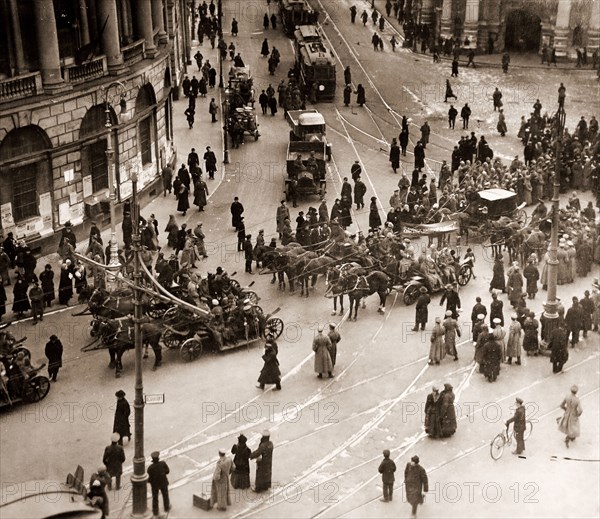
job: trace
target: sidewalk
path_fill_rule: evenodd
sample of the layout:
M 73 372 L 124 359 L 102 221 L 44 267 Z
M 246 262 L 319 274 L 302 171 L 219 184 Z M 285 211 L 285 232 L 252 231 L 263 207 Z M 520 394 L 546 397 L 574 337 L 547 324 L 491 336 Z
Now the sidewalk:
M 173 139 L 178 161 L 173 173 L 175 177 L 181 164 L 187 164 L 187 156 L 193 146 L 201 159 L 200 167 L 204 170 L 203 155 L 207 145 L 211 147 L 217 157 L 218 170 L 214 181 L 206 179 L 209 191 L 208 202 L 210 208 L 210 198 L 221 183 L 224 175 L 223 154 L 222 123 L 219 111 L 217 123 L 211 123 L 208 107 L 211 97 L 215 97 L 216 101 L 221 108 L 221 92 L 218 86 L 208 92 L 206 98 L 197 97 L 196 102 L 196 118 L 193 130 L 189 129 L 184 113 L 188 105 L 188 98 L 182 95 L 179 100 L 173 102 Z M 190 208 L 185 217 L 176 212 L 177 200 L 173 194 L 168 194 L 163 198 L 161 189 L 158 196 L 145 206 L 140 208 L 140 214 L 146 218 L 154 213 L 159 225 L 159 246 L 165 246 L 167 236 L 164 230 L 171 214 L 175 215 L 178 225 L 189 222 L 192 218 L 197 219 L 198 209 L 193 204 L 193 188 L 190 194 Z M 36 276 L 43 271 L 46 264 L 52 265 L 54 273 L 55 294 L 58 296 L 61 258 L 54 252 L 49 254 L 37 257 Z M 192 42 L 191 57 L 199 50 L 204 55 L 204 61 L 209 60 L 218 71 L 218 50 L 212 48 L 207 38 L 201 47 L 196 39 Z M 11 285 L 4 287 L 6 292 L 6 314 L 0 320 L 0 325 L 16 319 L 12 311 L 15 271 L 9 270 Z M 83 255 L 88 247 L 89 236 L 77 236 L 78 241 L 76 251 Z M 110 241 L 110 226 L 100 230 L 104 248 Z M 121 249 L 123 245 L 121 227 L 121 221 L 116 221 L 117 240 Z M 187 67 L 189 77 L 199 75 L 195 61 L 192 58 L 193 64 Z M 51 307 L 44 310 L 45 314 L 65 307 L 58 304 L 57 296 Z M 77 304 L 76 293 L 70 304 Z M 27 313 L 25 319 L 20 319 L 19 323 L 29 318 Z M 59 237 L 57 235 L 56 248 L 58 248 Z

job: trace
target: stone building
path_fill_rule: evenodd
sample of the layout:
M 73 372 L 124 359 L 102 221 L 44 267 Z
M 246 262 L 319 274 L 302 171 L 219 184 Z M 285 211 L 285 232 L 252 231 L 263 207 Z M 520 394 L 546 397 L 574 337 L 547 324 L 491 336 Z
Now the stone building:
M 441 34 L 444 38 L 457 37 L 464 41 L 467 37 L 471 46 L 485 52 L 492 43 L 494 52 L 503 52 L 505 48 L 509 50 L 538 51 L 545 42 L 548 46 L 554 45 L 559 57 L 574 57 L 576 48 L 587 47 L 589 54 L 600 46 L 600 0 L 405 0 L 414 19 L 433 26 L 435 35 Z
M 117 215 L 132 192 L 130 177 L 135 170 L 142 204 L 160 193 L 160 172 L 163 165 L 174 160 L 172 113 L 172 100 L 189 61 L 190 35 L 188 15 L 191 2 L 184 0 L 0 0 L 0 239 L 11 231 L 16 238 L 24 238 L 35 251 L 41 246 L 55 247 L 54 235 L 68 220 L 72 223 L 79 238 L 83 238 L 92 219 L 102 226 L 109 222 L 110 205 L 108 197 L 110 178 L 114 178 Z

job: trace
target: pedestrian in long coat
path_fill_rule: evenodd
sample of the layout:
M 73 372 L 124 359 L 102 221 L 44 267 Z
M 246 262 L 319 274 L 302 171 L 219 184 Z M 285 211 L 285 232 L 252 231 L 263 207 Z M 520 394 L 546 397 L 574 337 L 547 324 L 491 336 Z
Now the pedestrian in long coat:
M 566 396 L 560 406 L 564 411 L 563 417 L 560 420 L 558 429 L 566 435 L 564 442 L 568 448 L 570 443 L 580 436 L 580 429 L 579 418 L 583 411 L 579 398 L 577 397 L 578 387 L 574 385 L 570 389 L 570 394 Z
M 512 357 L 517 357 L 516 364 L 521 365 L 521 343 L 522 329 L 520 324 L 517 319 L 517 315 L 513 314 L 511 317 L 511 323 L 509 326 L 507 343 L 506 344 L 506 351 L 507 361 L 510 365 L 512 362 Z
M 125 461 L 125 454 L 123 448 L 119 443 L 121 439 L 120 435 L 116 432 L 111 435 L 111 445 L 107 446 L 105 449 L 103 457 L 103 464 L 105 465 L 108 472 L 111 477 L 111 481 L 107 484 L 110 491 L 112 487 L 112 477 L 116 478 L 116 490 L 120 490 L 121 477 L 123 470 L 123 464 Z
M 366 186 L 364 182 L 358 178 L 354 185 L 354 202 L 357 206 L 357 210 L 363 208 L 364 208 L 364 196 L 367 190 Z
M 400 148 L 397 143 L 396 138 L 393 138 L 390 148 L 389 159 L 392 168 L 395 174 L 397 174 L 397 170 L 400 166 L 400 152 L 401 154 Z
M 198 206 L 199 211 L 203 211 L 205 206 L 207 205 L 207 201 L 208 191 L 207 185 L 201 178 L 195 182 L 194 187 L 194 205 Z
M 501 361 L 504 362 L 506 355 L 506 350 L 505 339 L 506 333 L 503 327 L 500 323 L 499 317 L 494 320 L 494 327 L 491 333 L 495 340 L 500 344 L 501 350 Z
M 54 273 L 50 264 L 46 264 L 44 270 L 39 277 L 41 283 L 41 287 L 44 295 L 44 301 L 46 306 L 50 307 L 52 302 L 55 298 Z
M 493 292 L 492 297 L 492 302 L 490 305 L 490 313 L 489 317 L 492 324 L 492 328 L 495 326 L 494 321 L 496 318 L 500 319 L 500 325 L 503 326 L 504 324 L 503 305 L 503 301 L 497 299 L 497 294 Z
M 379 210 L 377 205 L 377 201 L 376 197 L 372 197 L 371 200 L 369 212 L 369 228 L 374 231 L 378 230 L 382 226 L 381 218 L 379 214 Z
M 329 326 L 330 330 L 329 329 L 328 337 L 331 343 L 331 346 L 329 350 L 330 357 L 332 362 L 332 366 L 335 367 L 337 356 L 337 345 L 341 340 L 341 336 L 337 330 L 335 324 L 331 323 Z
M 524 270 L 523 275 L 527 281 L 526 290 L 529 299 L 534 299 L 538 289 L 537 283 L 540 277 L 538 267 L 534 263 L 530 261 Z
M 314 338 L 312 348 L 315 353 L 314 370 L 318 374 L 318 378 L 322 378 L 324 373 L 327 373 L 331 379 L 333 376 L 332 372 L 333 370 L 333 366 L 329 351 L 331 347 L 331 342 L 329 338 L 323 334 L 323 326 L 319 326 L 318 333 Z
M 425 153 L 424 148 L 421 141 L 417 141 L 414 150 L 414 166 L 415 170 L 421 171 L 425 166 Z
M 276 384 L 276 390 L 280 390 L 281 374 L 277 357 L 277 347 L 268 342 L 265 345 L 265 351 L 262 357 L 264 364 L 258 379 L 259 386 L 256 387 L 263 390 L 266 384 Z
M 499 374 L 502 360 L 502 349 L 500 344 L 492 335 L 488 335 L 483 351 L 483 373 L 489 382 L 494 382 Z
M 277 231 L 281 238 L 285 224 L 285 220 L 290 218 L 289 208 L 286 205 L 285 200 L 281 200 L 280 205 L 277 209 L 276 218 Z
M 120 390 L 115 393 L 117 400 L 114 419 L 113 432 L 118 433 L 120 436 L 118 442 L 121 446 L 123 443 L 123 438 L 127 437 L 129 442 L 131 439 L 131 430 L 129 421 L 129 417 L 131 412 L 129 402 L 125 399 L 126 394 L 124 391 Z
M 250 465 L 249 463 L 251 451 L 247 446 L 247 438 L 242 434 L 239 435 L 237 444 L 233 445 L 231 452 L 234 456 L 233 461 L 234 467 L 233 472 L 231 475 L 231 484 L 234 489 L 243 489 L 250 488 Z
M 508 297 L 510 302 L 513 307 L 516 307 L 518 303 L 521 299 L 523 295 L 523 277 L 518 266 L 513 268 L 513 270 L 508 277 L 506 288 L 508 292 Z
M 553 373 L 558 373 L 562 371 L 564 365 L 568 360 L 569 356 L 568 349 L 568 335 L 563 322 L 559 319 L 558 327 L 552 332 L 548 346 L 551 351 L 550 360 L 553 366 Z
M 461 307 L 461 303 L 460 298 L 456 290 L 452 285 L 448 284 L 444 293 L 440 301 L 440 307 L 446 302 L 446 311 L 450 311 L 453 319 L 458 319 L 458 311 Z
M 266 58 L 267 57 L 269 56 L 270 52 L 267 38 L 265 38 L 262 43 L 261 50 L 261 55 Z M 268 25 L 268 16 L 266 20 L 267 22 Z
M 455 396 L 451 384 L 445 382 L 444 389 L 441 393 L 439 403 L 439 412 L 440 434 L 441 437 L 450 437 L 456 432 L 457 426 L 456 415 L 454 405 Z
M 211 489 L 211 495 L 210 502 L 211 506 L 217 505 L 217 510 L 221 511 L 225 511 L 228 505 L 231 505 L 231 501 L 229 493 L 229 476 L 232 470 L 232 460 L 226 456 L 226 452 L 223 450 L 219 450 L 219 459 L 216 464 L 215 470 L 213 474 Z
M 441 396 L 437 387 L 433 386 L 432 391 L 427 397 L 424 411 L 425 413 L 424 426 L 426 434 L 431 438 L 439 438 L 441 433 L 439 416 L 440 404 L 440 398 Z
M 429 364 L 432 365 L 434 364 L 439 365 L 445 356 L 444 342 L 445 330 L 441 323 L 441 318 L 436 316 L 435 322 L 430 339 L 431 345 L 430 343 Z
M 178 194 L 178 198 L 177 211 L 181 212 L 185 216 L 187 211 L 189 208 L 189 192 L 188 188 L 184 183 L 180 187 Z
M 419 464 L 420 460 L 418 456 L 413 456 L 410 463 L 406 464 L 404 481 L 405 485 L 406 497 L 412 508 L 412 516 L 416 517 L 418 505 L 422 504 L 424 499 L 424 493 L 428 493 L 428 480 L 426 472 Z
M 177 244 L 178 238 L 179 228 L 176 222 L 174 215 L 169 215 L 169 220 L 167 226 L 165 227 L 165 231 L 168 235 L 167 240 L 169 246 L 174 249 L 177 248 Z
M 478 335 L 477 340 L 475 346 L 474 361 L 479 364 L 479 373 L 484 373 L 484 362 L 485 344 L 487 343 L 489 336 L 489 329 L 486 323 L 482 324 L 480 333 Z
M 241 217 L 244 211 L 244 207 L 239 201 L 238 197 L 234 197 L 234 201 L 231 205 L 230 210 L 232 217 L 232 227 L 238 229 L 241 223 Z
M 504 272 L 503 256 L 501 254 L 497 254 L 494 261 L 493 270 L 493 276 L 490 285 L 490 291 L 495 289 L 500 291 L 505 292 L 506 286 Z
M 346 107 L 350 105 L 351 101 L 352 88 L 350 84 L 347 84 L 344 89 L 343 92 L 343 98 L 344 106 L 346 106 Z
M 56 335 L 51 335 L 45 347 L 45 355 L 48 360 L 48 371 L 50 380 L 56 382 L 59 369 L 62 365 L 63 345 Z
M 422 125 L 420 129 L 421 133 L 421 139 L 420 139 L 424 149 L 426 146 L 429 142 L 429 139 L 431 131 L 430 127 L 427 121 L 425 121 L 423 125 Z
M 523 348 L 527 353 L 528 356 L 533 354 L 537 355 L 539 347 L 539 343 L 538 332 L 539 324 L 533 312 L 530 312 L 526 318 L 523 323 L 524 337 L 523 344 Z
M 250 454 L 250 459 L 256 459 L 257 464 L 255 482 L 255 492 L 259 493 L 269 489 L 271 487 L 272 471 L 272 466 L 273 444 L 270 440 L 270 432 L 266 430 L 263 431 L 259 446 L 255 451 Z
M 17 277 L 13 289 L 13 301 L 12 310 L 16 313 L 18 317 L 22 317 L 24 312 L 31 310 L 30 302 L 28 296 L 28 283 L 24 279 L 22 275 L 17 271 Z
M 453 355 L 455 362 L 458 358 L 456 347 L 456 336 L 461 337 L 461 332 L 458 326 L 458 322 L 452 317 L 452 313 L 449 309 L 446 313 L 446 318 L 442 324 L 445 332 L 444 337 L 445 352 L 449 355 Z
M 427 323 L 428 317 L 428 305 L 430 304 L 431 300 L 426 287 L 419 287 L 420 294 L 416 301 L 415 312 L 415 325 L 412 331 L 418 331 L 420 326 L 423 332 Z
M 359 84 L 358 83 L 356 92 L 357 98 L 357 103 L 361 108 L 366 102 L 365 90 L 361 83 Z

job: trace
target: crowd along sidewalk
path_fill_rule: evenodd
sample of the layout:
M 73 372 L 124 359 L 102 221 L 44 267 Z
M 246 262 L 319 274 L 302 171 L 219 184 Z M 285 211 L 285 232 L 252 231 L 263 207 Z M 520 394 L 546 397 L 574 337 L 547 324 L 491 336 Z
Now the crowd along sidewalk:
M 182 94 L 179 99 L 173 102 L 173 142 L 177 156 L 177 162 L 173 172 L 174 178 L 181 164 L 187 164 L 187 157 L 192 148 L 196 149 L 201 161 L 200 166 L 204 172 L 204 162 L 202 158 L 207 146 L 211 147 L 217 158 L 217 173 L 214 180 L 208 180 L 207 175 L 202 176 L 209 186 L 208 204 L 204 211 L 210 211 L 210 198 L 221 184 L 224 176 L 223 151 L 223 123 L 220 111 L 217 116 L 218 122 L 212 123 L 208 108 L 210 100 L 213 96 L 218 105 L 222 107 L 221 98 L 222 92 L 217 83 L 215 88 L 209 88 L 206 98 L 197 97 L 196 102 L 196 116 L 193 129 L 189 129 L 184 112 L 188 106 L 188 98 Z M 198 210 L 193 204 L 193 188 L 190 194 L 190 209 L 185 216 L 176 213 L 177 201 L 173 193 L 163 196 L 162 184 L 157 196 L 146 205 L 140 208 L 141 215 L 146 219 L 153 213 L 159 224 L 158 240 L 161 247 L 165 246 L 167 236 L 164 230 L 171 214 L 175 214 L 178 225 L 190 222 L 191 219 L 197 220 Z M 37 262 L 35 273 L 39 276 L 46 264 L 50 264 L 54 271 L 55 292 L 57 295 L 61 259 L 56 251 L 46 255 L 36 256 Z M 212 49 L 209 41 L 205 40 L 202 46 L 194 39 L 191 52 L 192 57 L 198 51 L 218 70 L 218 48 Z M 11 285 L 4 287 L 6 292 L 6 315 L 0 320 L 0 324 L 16 320 L 16 315 L 12 311 L 15 270 L 9 270 Z M 83 255 L 88 247 L 89 236 L 78 235 L 76 252 Z M 105 248 L 109 244 L 111 235 L 110 225 L 100 231 Z M 123 247 L 121 220 L 116 225 L 116 232 L 119 248 Z M 188 65 L 187 69 L 190 80 L 193 75 L 200 76 L 195 62 L 192 58 L 193 65 Z M 52 307 L 44 309 L 46 314 L 64 308 L 55 298 Z M 61 236 L 56 235 L 56 250 Z M 28 314 L 20 322 L 30 318 Z M 76 299 L 71 299 L 72 304 L 76 304 Z

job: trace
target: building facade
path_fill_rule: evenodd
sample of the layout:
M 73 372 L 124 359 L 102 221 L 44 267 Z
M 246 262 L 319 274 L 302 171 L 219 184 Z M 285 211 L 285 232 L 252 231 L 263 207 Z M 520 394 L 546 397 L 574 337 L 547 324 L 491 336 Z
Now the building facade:
M 471 47 L 487 52 L 491 44 L 495 53 L 510 50 L 537 51 L 545 44 L 549 46 L 554 45 L 559 57 L 574 57 L 576 48 L 587 47 L 590 54 L 600 46 L 600 0 L 405 0 L 414 19 L 434 27 L 432 32 L 445 38 L 459 38 L 463 41 L 468 38 Z
M 189 61 L 190 38 L 189 15 L 192 4 L 189 0 L 0 0 L 0 239 L 9 232 L 34 248 L 55 243 L 54 235 L 69 220 L 81 236 L 92 219 L 101 226 L 109 222 L 110 207 L 108 194 L 111 181 L 116 197 L 117 213 L 132 193 L 131 174 L 135 170 L 142 203 L 162 192 L 160 174 L 162 167 L 176 159 L 173 143 L 172 101 Z

